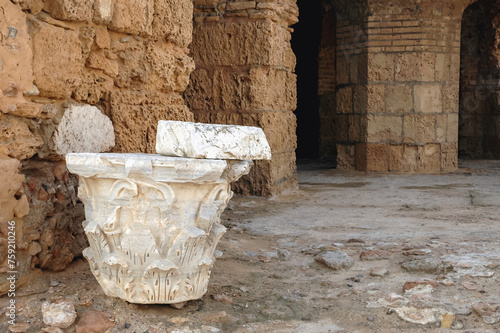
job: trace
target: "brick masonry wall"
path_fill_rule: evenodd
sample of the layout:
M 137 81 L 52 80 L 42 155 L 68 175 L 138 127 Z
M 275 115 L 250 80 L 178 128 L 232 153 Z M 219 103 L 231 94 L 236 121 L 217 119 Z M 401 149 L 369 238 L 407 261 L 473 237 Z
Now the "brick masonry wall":
M 258 126 L 263 129 L 271 146 L 273 157 L 271 161 L 257 161 L 250 174 L 242 179 L 234 186 L 234 190 L 243 194 L 254 194 L 267 196 L 276 195 L 297 187 L 295 159 L 296 139 L 296 121 L 293 111 L 296 107 L 296 78 L 294 73 L 295 59 L 290 43 L 292 29 L 288 27 L 297 21 L 298 10 L 295 1 L 219 1 L 195 0 L 192 52 L 196 65 L 196 69 L 191 76 L 190 84 L 184 95 L 191 111 L 194 113 L 196 121 L 203 122 Z
M 353 12 L 337 4 L 337 20 L 336 83 L 336 116 L 335 129 L 337 133 L 338 167 L 370 171 L 443 172 L 455 170 L 457 166 L 459 74 L 460 52 L 460 31 L 461 15 L 466 4 L 454 2 L 436 4 L 431 2 L 417 4 L 393 1 L 383 2 L 365 2 L 366 8 Z

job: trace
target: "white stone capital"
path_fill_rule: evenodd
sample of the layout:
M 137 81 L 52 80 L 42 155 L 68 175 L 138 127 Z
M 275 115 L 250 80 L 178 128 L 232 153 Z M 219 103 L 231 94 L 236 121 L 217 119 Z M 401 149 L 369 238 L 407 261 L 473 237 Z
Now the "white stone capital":
M 66 155 L 67 169 L 80 176 L 79 197 L 84 201 L 86 213 L 85 231 L 89 239 L 90 247 L 83 251 L 90 264 L 92 271 L 107 295 L 121 298 L 134 303 L 177 303 L 202 297 L 206 292 L 216 246 L 226 229 L 220 222 L 220 215 L 225 208 L 232 195 L 230 183 L 250 171 L 252 161 L 235 161 L 192 159 L 140 154 L 81 154 Z

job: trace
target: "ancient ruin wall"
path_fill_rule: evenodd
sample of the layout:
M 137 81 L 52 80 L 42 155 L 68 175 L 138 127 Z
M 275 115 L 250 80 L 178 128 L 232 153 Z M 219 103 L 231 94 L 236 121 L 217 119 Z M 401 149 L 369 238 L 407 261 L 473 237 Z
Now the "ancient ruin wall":
M 459 139 L 459 157 L 464 158 L 500 158 L 500 55 L 499 51 L 500 39 L 500 4 L 493 0 L 482 0 L 468 7 L 464 13 L 462 24 L 461 51 Z
M 191 0 L 148 0 L 144 1 L 124 0 L 120 1 L 106 0 L 81 1 L 59 0 L 0 0 L 0 146 L 0 293 L 5 292 L 6 252 L 8 229 L 7 221 L 16 221 L 16 237 L 19 284 L 27 281 L 39 273 L 38 267 L 56 270 L 64 269 L 75 256 L 79 256 L 86 243 L 81 225 L 84 218 L 83 207 L 77 198 L 77 178 L 67 172 L 62 154 L 75 149 L 109 150 L 115 140 L 114 152 L 154 152 L 157 120 L 164 119 L 190 121 L 194 120 L 181 95 L 189 81 L 189 76 L 195 65 L 187 50 L 192 38 L 193 5 Z M 93 142 L 94 146 L 82 148 L 81 142 Z M 78 116 L 71 109 L 83 105 Z M 79 133 L 80 128 L 86 128 L 87 133 Z
M 336 31 L 336 106 L 333 118 L 334 131 L 338 133 L 336 138 L 338 167 L 372 171 L 436 172 L 455 170 L 457 166 L 458 134 L 458 105 L 460 46 L 460 25 L 463 11 L 470 1 L 363 1 L 326 1 L 325 9 L 334 11 L 337 18 Z
M 257 161 L 250 174 L 239 181 L 234 190 L 244 194 L 275 195 L 297 187 L 295 159 L 296 137 L 295 133 L 296 119 L 292 111 L 296 108 L 296 78 L 294 73 L 295 59 L 290 43 L 292 29 L 288 27 L 297 21 L 298 11 L 295 1 L 266 0 L 246 1 L 195 0 L 193 42 L 191 47 L 196 65 L 196 70 L 192 73 L 190 84 L 185 94 L 186 100 L 197 121 L 201 122 L 257 126 L 263 129 L 271 146 L 273 156 L 271 161 Z

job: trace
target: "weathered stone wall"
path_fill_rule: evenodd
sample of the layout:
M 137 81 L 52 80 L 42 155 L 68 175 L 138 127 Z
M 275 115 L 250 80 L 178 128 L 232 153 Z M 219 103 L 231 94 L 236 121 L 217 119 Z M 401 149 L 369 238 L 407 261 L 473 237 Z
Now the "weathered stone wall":
M 500 58 L 499 54 L 500 34 L 500 4 L 494 0 L 482 0 L 468 7 L 464 13 L 462 24 L 461 57 L 460 102 L 459 143 L 459 157 L 464 158 L 500 158 Z
M 6 251 L 7 221 L 16 220 L 18 270 L 21 284 L 37 273 L 37 268 L 64 269 L 74 256 L 79 256 L 85 244 L 81 223 L 84 218 L 83 208 L 77 197 L 77 178 L 66 171 L 63 154 L 73 151 L 101 152 L 112 149 L 117 152 L 154 152 L 157 122 L 161 119 L 193 121 L 194 117 L 187 108 L 181 94 L 187 86 L 194 63 L 187 48 L 191 42 L 193 5 L 191 0 L 110 1 L 106 0 L 79 1 L 61 0 L 0 0 L 0 184 L 0 293 L 5 292 Z
M 372 171 L 432 172 L 451 171 L 457 168 L 459 68 L 460 56 L 460 29 L 462 13 L 468 3 L 456 1 L 372 1 L 344 1 L 326 2 L 325 7 L 335 12 L 337 18 L 336 31 L 336 106 L 333 130 L 339 134 L 336 135 L 338 167 Z
M 274 195 L 297 187 L 295 159 L 296 138 L 295 134 L 296 122 L 293 111 L 296 107 L 296 98 L 295 57 L 291 49 L 290 42 L 292 29 L 288 27 L 297 21 L 298 10 L 294 0 L 284 1 L 273 0 L 259 1 L 233 1 L 195 0 L 193 42 L 191 47 L 196 65 L 196 69 L 191 76 L 191 81 L 185 95 L 189 107 L 198 122 L 259 126 L 263 129 L 271 146 L 273 156 L 271 161 L 257 161 L 250 174 L 239 181 L 235 186 L 235 190 L 243 194 Z

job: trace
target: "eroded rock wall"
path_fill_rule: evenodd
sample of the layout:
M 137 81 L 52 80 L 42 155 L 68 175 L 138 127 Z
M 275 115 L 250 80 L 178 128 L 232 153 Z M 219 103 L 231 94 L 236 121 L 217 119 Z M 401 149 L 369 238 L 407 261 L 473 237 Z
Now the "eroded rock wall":
M 93 0 L 89 1 L 51 0 L 0 0 L 0 189 L 0 293 L 5 292 L 6 251 L 7 222 L 16 220 L 16 237 L 19 283 L 25 282 L 38 273 L 37 268 L 63 270 L 75 256 L 79 256 L 86 243 L 81 225 L 84 215 L 82 203 L 77 199 L 78 179 L 67 172 L 63 155 L 69 152 L 154 152 L 157 122 L 161 119 L 194 121 L 193 115 L 188 109 L 181 94 L 187 87 L 194 64 L 188 49 L 192 36 L 193 5 L 191 0 L 158 0 L 136 1 Z
M 295 1 L 291 0 L 283 1 L 276 0 L 256 1 L 229 1 L 195 0 L 193 41 L 192 48 L 196 69 L 191 76 L 191 82 L 185 93 L 186 100 L 197 121 L 212 123 L 258 126 L 263 129 L 271 146 L 273 156 L 271 161 L 257 161 L 249 176 L 243 177 L 233 188 L 242 194 L 275 195 L 297 187 L 295 159 L 296 137 L 295 133 L 296 121 L 293 111 L 296 107 L 296 77 L 294 73 L 295 59 L 290 43 L 292 29 L 288 27 L 297 21 L 298 11 Z

